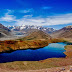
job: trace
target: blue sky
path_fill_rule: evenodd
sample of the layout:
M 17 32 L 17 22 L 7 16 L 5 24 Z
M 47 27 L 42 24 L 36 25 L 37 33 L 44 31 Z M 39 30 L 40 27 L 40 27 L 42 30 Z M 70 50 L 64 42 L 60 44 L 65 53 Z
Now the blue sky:
M 62 26 L 72 25 L 72 0 L 0 0 L 0 23 L 1 23 L 7 26 L 8 25 L 23 25 L 21 24 L 30 25 L 37 25 L 41 26 L 39 25 L 51 27 L 57 28 L 55 27 L 60 28 L 64 27 Z

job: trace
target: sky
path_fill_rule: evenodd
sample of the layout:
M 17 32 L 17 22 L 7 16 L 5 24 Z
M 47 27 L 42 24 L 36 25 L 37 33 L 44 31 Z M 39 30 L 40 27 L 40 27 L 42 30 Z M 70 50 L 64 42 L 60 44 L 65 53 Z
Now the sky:
M 6 26 L 11 25 L 15 25 L 19 26 L 23 24 L 26 25 L 31 25 L 46 26 L 51 27 L 58 28 L 58 29 L 68 25 L 72 25 L 72 0 L 0 0 L 0 23 L 1 23 Z

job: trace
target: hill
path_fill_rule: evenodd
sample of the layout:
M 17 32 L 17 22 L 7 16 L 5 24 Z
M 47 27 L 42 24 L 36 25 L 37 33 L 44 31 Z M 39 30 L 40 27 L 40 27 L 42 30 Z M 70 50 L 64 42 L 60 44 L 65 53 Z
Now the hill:
M 10 31 L 11 32 L 7 27 L 6 27 L 1 24 L 0 25 L 0 37 L 5 37 L 11 35 Z
M 27 36 L 21 39 L 24 40 L 38 40 L 42 39 L 46 40 L 47 39 L 51 39 L 51 36 L 40 30 L 37 30 L 33 32 Z
M 61 29 L 57 31 L 52 33 L 51 36 L 54 38 L 72 38 L 72 25 L 70 26 L 68 26 Z

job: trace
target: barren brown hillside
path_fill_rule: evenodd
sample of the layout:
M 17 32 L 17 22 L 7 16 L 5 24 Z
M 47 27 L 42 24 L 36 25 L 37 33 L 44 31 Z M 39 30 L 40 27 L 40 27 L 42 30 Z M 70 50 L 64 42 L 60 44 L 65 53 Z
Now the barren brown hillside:
M 4 37 L 10 35 L 10 33 L 11 31 L 6 27 L 1 24 L 0 25 L 0 37 Z
M 52 37 L 55 38 L 72 38 L 72 26 L 68 26 L 66 27 L 65 27 L 51 34 Z
M 51 36 L 42 31 L 38 30 L 33 32 L 27 36 L 21 39 L 24 40 L 37 40 L 40 39 L 38 40 L 43 39 L 45 40 L 46 39 L 51 39 Z

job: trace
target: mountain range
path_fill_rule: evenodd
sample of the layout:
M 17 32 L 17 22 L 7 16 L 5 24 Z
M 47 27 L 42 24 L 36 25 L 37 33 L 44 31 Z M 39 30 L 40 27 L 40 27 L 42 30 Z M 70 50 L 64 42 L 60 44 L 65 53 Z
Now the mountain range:
M 10 25 L 6 27 L 17 34 L 19 32 L 23 33 L 22 34 L 30 32 L 31 34 L 31 30 L 32 32 L 36 30 L 40 30 L 49 34 L 54 32 L 57 31 L 53 28 L 44 27 L 40 26 L 28 25 L 16 26 L 10 26 Z
M 72 38 L 72 25 L 71 26 L 67 26 L 59 30 L 56 30 L 52 28 L 46 28 L 46 27 L 42 27 L 42 26 L 34 26 L 33 24 L 32 26 L 24 25 L 24 26 L 7 26 L 7 27 L 3 26 L 2 24 L 0 24 L 0 37 L 7 37 L 7 36 L 12 36 L 12 34 L 15 34 L 16 35 L 17 34 L 18 35 L 19 34 L 19 35 L 23 35 L 23 36 L 26 35 L 26 37 L 23 38 L 24 40 L 32 40 L 32 39 L 50 39 L 52 37 L 52 38 Z M 27 35 L 26 34 L 27 34 Z

